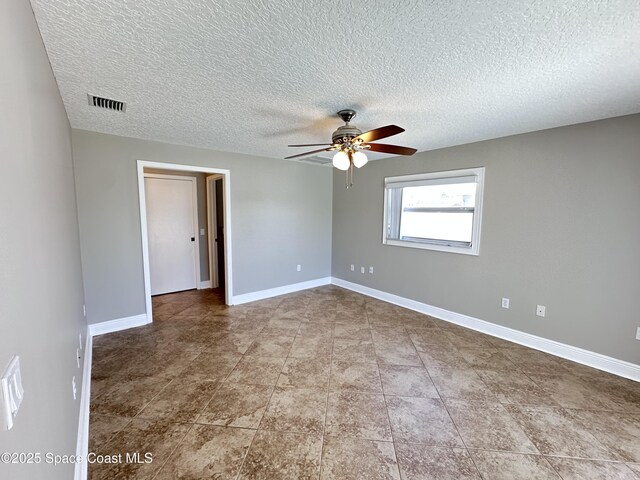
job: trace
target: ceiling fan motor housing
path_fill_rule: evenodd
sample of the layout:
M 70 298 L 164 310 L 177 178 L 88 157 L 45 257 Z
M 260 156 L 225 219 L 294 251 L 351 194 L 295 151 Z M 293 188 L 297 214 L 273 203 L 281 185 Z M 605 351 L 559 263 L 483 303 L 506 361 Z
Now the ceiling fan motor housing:
M 363 133 L 356 127 L 352 125 L 345 125 L 338 128 L 332 135 L 332 142 L 335 144 L 341 144 L 345 142 L 345 139 L 349 140 Z

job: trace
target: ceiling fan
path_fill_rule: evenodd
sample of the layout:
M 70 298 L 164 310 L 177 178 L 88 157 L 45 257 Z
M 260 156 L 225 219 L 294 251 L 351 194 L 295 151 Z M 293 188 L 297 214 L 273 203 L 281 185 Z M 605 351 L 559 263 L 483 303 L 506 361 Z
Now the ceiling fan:
M 413 155 L 417 150 L 413 148 L 386 144 L 371 143 L 371 142 L 402 133 L 404 129 L 395 125 L 388 125 L 362 133 L 357 127 L 349 123 L 356 115 L 355 110 L 347 109 L 337 112 L 345 124 L 332 133 L 332 144 L 311 144 L 287 145 L 291 147 L 302 147 L 323 146 L 324 148 L 286 157 L 284 159 L 291 159 L 328 151 L 336 151 L 331 164 L 338 169 L 346 171 L 346 188 L 353 186 L 353 167 L 360 168 L 369 162 L 364 150 L 397 155 Z

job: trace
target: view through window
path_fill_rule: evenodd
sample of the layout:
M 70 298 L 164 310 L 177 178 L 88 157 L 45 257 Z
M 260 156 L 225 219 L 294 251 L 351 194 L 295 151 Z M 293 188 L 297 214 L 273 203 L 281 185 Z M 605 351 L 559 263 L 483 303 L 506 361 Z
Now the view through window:
M 387 244 L 477 254 L 479 239 L 481 196 L 484 172 L 482 168 L 395 177 L 385 178 L 385 234 L 382 242 Z

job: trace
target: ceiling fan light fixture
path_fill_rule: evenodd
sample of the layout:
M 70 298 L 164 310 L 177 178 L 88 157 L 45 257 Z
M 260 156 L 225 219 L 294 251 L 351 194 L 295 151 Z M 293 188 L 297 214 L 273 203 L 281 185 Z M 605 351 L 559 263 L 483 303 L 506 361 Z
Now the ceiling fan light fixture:
M 333 166 L 338 169 L 345 171 L 349 169 L 350 165 L 350 161 L 348 155 L 343 151 L 338 151 L 333 158 Z
M 357 168 L 361 168 L 363 166 L 368 162 L 368 158 L 367 157 L 364 153 L 360 151 L 356 151 L 352 156 L 354 166 Z

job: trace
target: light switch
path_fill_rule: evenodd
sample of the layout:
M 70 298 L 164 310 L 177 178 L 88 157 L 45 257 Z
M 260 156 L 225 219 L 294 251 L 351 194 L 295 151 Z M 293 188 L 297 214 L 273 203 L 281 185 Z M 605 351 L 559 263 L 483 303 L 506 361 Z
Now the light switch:
M 1 400 L 1 407 L 0 424 L 3 429 L 8 430 L 12 428 L 13 423 L 23 399 L 24 393 L 21 381 L 19 357 L 15 356 L 9 364 L 0 380 Z
M 203 228 L 200 229 L 200 234 L 201 236 L 205 236 L 205 229 Z

